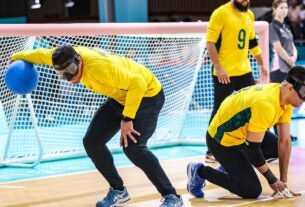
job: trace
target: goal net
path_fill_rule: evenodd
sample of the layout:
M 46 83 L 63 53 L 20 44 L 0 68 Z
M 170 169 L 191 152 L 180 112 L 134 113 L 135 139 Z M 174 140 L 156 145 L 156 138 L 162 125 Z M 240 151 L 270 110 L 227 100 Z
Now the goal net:
M 81 84 L 73 85 L 66 81 L 61 80 L 52 67 L 45 65 L 35 65 L 40 75 L 38 87 L 30 96 L 18 96 L 10 92 L 4 84 L 4 74 L 12 54 L 18 51 L 40 48 L 50 48 L 65 44 L 95 48 L 131 58 L 152 70 L 162 84 L 165 93 L 166 101 L 159 117 L 157 129 L 149 142 L 149 146 L 162 146 L 183 143 L 203 144 L 210 114 L 213 104 L 213 86 L 211 76 L 211 64 L 205 46 L 205 35 L 207 23 L 160 23 L 156 24 L 114 24 L 22 25 L 2 25 L 0 29 L 0 88 L 0 164 L 4 165 L 31 162 L 35 160 L 51 160 L 85 155 L 82 140 L 87 128 L 94 113 L 106 98 L 102 95 L 90 92 Z M 268 24 L 260 21 L 256 27 L 265 56 L 268 60 Z M 112 151 L 119 150 L 118 134 L 107 144 Z M 250 56 L 255 78 L 259 78 L 255 60 Z M 35 113 L 31 113 L 31 102 Z M 37 119 L 37 126 L 34 125 Z

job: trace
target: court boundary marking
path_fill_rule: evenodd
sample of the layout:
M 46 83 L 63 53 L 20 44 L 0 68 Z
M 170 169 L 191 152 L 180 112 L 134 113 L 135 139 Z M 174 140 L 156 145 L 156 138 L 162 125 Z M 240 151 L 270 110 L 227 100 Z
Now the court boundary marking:
M 0 186 L 7 184 L 14 183 L 24 182 L 36 180 L 41 180 L 45 179 L 61 177 L 73 175 L 83 174 L 87 173 L 98 172 L 97 169 L 92 169 L 94 170 L 89 170 L 78 172 L 74 172 L 65 174 L 53 175 L 44 177 L 40 177 L 29 179 L 24 179 L 13 181 L 4 182 L 0 182 Z M 199 158 L 203 158 L 204 161 L 204 154 L 202 155 L 194 156 L 190 156 L 190 157 L 174 159 L 162 160 L 159 159 L 161 165 L 166 163 L 163 162 L 169 162 L 174 161 L 185 160 L 195 158 L 193 159 Z M 133 167 L 137 167 L 131 163 L 131 164 L 119 167 L 116 168 L 118 169 L 123 169 Z
M 284 198 L 277 197 L 273 197 L 271 196 L 263 199 L 251 201 L 241 203 L 237 204 L 222 206 L 225 207 L 234 207 L 246 205 L 255 203 L 266 202 L 274 200 L 279 200 Z M 303 190 L 296 193 L 300 193 L 301 195 L 302 196 L 305 192 L 305 190 Z

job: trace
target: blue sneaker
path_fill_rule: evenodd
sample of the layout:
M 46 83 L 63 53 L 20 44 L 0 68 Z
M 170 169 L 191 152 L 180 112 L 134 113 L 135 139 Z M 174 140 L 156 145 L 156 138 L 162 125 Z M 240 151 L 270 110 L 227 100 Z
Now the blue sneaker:
M 189 163 L 187 167 L 187 174 L 188 178 L 187 187 L 187 191 L 194 196 L 198 198 L 203 198 L 204 196 L 202 189 L 205 185 L 205 180 L 201 178 L 198 174 L 198 169 L 204 164 L 198 163 Z
M 225 174 L 229 174 L 228 173 L 222 165 L 221 165 L 217 167 L 216 170 Z
M 111 187 L 110 187 L 109 191 L 106 196 L 103 200 L 99 201 L 96 203 L 96 207 L 115 207 L 119 204 L 123 203 L 131 199 L 127 191 L 126 187 L 125 186 L 123 191 L 115 190 Z
M 182 207 L 183 205 L 183 201 L 181 196 L 177 196 L 174 194 L 170 194 L 165 196 L 164 195 L 163 202 L 160 206 L 161 207 Z

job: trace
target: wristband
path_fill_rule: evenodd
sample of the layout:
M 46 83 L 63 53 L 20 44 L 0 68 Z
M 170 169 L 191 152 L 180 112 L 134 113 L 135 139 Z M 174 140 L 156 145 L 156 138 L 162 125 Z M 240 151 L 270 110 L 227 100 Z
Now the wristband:
M 269 169 L 264 173 L 263 174 L 263 175 L 267 180 L 269 184 L 274 184 L 277 180 L 277 179 L 274 175 L 270 169 Z
M 125 116 L 123 116 L 122 120 L 128 122 L 128 121 L 132 121 L 133 119 L 129 117 Z

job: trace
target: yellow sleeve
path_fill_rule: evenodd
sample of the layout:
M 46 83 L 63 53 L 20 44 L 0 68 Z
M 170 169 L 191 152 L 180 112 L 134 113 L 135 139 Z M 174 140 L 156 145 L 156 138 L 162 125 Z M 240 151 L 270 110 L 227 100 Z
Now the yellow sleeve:
M 127 91 L 125 104 L 123 112 L 123 115 L 131 118 L 135 118 L 136 114 L 141 102 L 145 92 L 147 89 L 147 84 L 145 80 L 141 75 L 131 72 L 127 69 L 122 66 L 113 64 L 107 69 L 96 70 L 97 72 L 96 77 L 99 77 L 100 81 L 115 88 Z
M 216 9 L 212 14 L 209 21 L 207 31 L 207 41 L 210 42 L 216 43 L 218 39 L 223 28 L 224 23 L 223 12 L 220 10 L 222 9 Z
M 265 132 L 268 128 L 272 122 L 275 115 L 275 110 L 272 104 L 264 102 L 265 101 L 260 100 L 253 104 L 253 105 L 251 108 L 251 117 L 249 123 L 248 130 L 252 132 L 256 132 L 258 133 Z
M 280 118 L 278 123 L 291 123 L 292 113 L 293 115 L 293 108 L 294 110 L 293 106 L 289 105 L 288 105 L 284 113 Z
M 253 12 L 249 10 L 249 15 L 251 19 L 252 23 L 252 28 L 251 28 L 249 40 L 251 40 L 257 38 L 256 32 L 255 31 L 254 20 L 255 20 Z M 262 52 L 261 48 L 258 44 L 256 47 L 252 48 L 249 50 L 252 55 L 255 56 L 260 55 Z M 258 42 L 258 39 L 257 40 Z
M 39 49 L 33 50 L 29 50 L 17 52 L 12 55 L 12 60 L 24 60 L 34 64 L 46 64 L 50 66 L 52 66 L 53 65 L 52 60 L 52 56 L 53 50 L 56 48 L 50 49 L 41 48 Z

